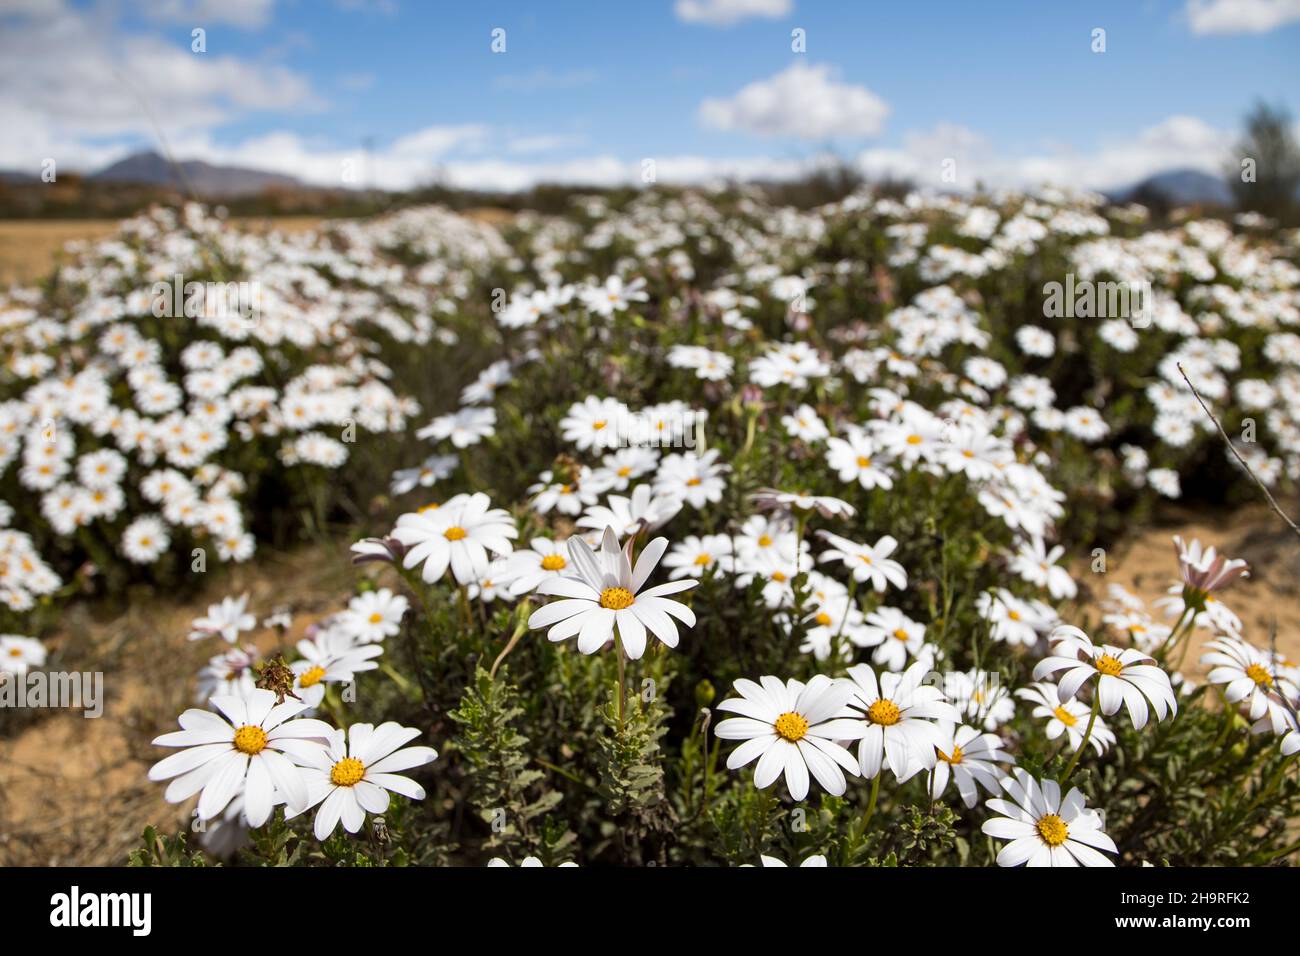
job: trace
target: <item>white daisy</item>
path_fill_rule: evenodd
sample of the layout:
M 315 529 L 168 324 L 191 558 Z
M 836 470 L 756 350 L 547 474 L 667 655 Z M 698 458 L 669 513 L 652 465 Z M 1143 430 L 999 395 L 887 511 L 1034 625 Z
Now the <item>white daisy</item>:
M 1040 783 L 1024 770 L 1017 768 L 1000 782 L 1012 799 L 993 798 L 986 802 L 989 809 L 1002 815 L 985 821 L 981 831 L 992 837 L 1011 841 L 997 854 L 998 866 L 1114 866 L 1099 850 L 1118 853 L 1113 840 L 1103 832 L 1103 822 L 1099 814 L 1086 808 L 1085 799 L 1077 788 L 1072 788 L 1062 800 L 1059 784 L 1047 778 Z
M 1065 671 L 1058 683 L 1059 700 L 1064 701 L 1074 698 L 1084 683 L 1096 676 L 1101 713 L 1107 716 L 1114 714 L 1122 704 L 1126 707 L 1135 729 L 1141 729 L 1147 721 L 1149 711 L 1154 710 L 1158 721 L 1177 712 L 1177 701 L 1168 676 L 1149 656 L 1134 648 L 1124 649 L 1110 645 L 1094 646 L 1090 638 L 1077 627 L 1062 625 L 1054 630 L 1050 638 L 1053 653 L 1035 666 L 1032 677 L 1036 680 L 1058 671 Z
M 878 680 L 871 666 L 860 664 L 847 669 L 855 690 L 848 703 L 860 718 L 863 731 L 858 748 L 859 767 L 864 778 L 871 779 L 878 775 L 883 765 L 888 767 L 900 782 L 920 771 L 932 769 L 936 761 L 937 749 L 946 742 L 937 721 L 958 722 L 960 718 L 956 708 L 949 704 L 939 689 L 922 683 L 931 663 L 921 659 L 902 673 L 883 673 Z
M 857 739 L 867 730 L 860 721 L 850 719 L 846 704 L 853 694 L 852 685 L 817 674 L 806 684 L 795 679 L 784 682 L 773 676 L 762 677 L 758 683 L 745 679 L 736 680 L 733 687 L 742 696 L 721 701 L 717 709 L 741 715 L 718 723 L 715 733 L 721 739 L 746 741 L 728 756 L 727 766 L 734 771 L 758 759 L 753 782 L 758 789 L 765 789 L 784 773 L 787 789 L 794 800 L 803 800 L 808 794 L 810 774 L 828 794 L 842 795 L 847 787 L 845 772 L 855 776 L 859 770 L 851 754 L 837 741 Z
M 416 800 L 425 799 L 425 791 L 418 783 L 398 773 L 433 762 L 439 754 L 427 746 L 403 747 L 421 734 L 418 729 L 403 727 L 392 721 L 376 726 L 366 723 L 353 724 L 346 730 L 332 731 L 326 746 L 310 754 L 302 771 L 307 792 L 306 804 L 285 812 L 289 819 L 319 804 L 313 827 L 317 840 L 327 840 L 340 822 L 348 833 L 356 833 L 363 825 L 366 813 L 383 814 L 388 810 L 391 792 Z
M 408 601 L 406 597 L 396 594 L 388 588 L 381 588 L 374 591 L 364 592 L 352 598 L 345 613 L 345 622 L 354 639 L 359 642 L 377 642 L 398 633 L 402 619 L 408 609 Z
M 0 635 L 0 673 L 9 673 L 23 676 L 31 668 L 44 666 L 47 658 L 46 650 L 40 641 L 34 638 L 12 634 Z
M 882 606 L 866 616 L 863 626 L 850 637 L 855 646 L 875 649 L 872 656 L 873 662 L 892 671 L 902 671 L 909 657 L 918 657 L 924 642 L 926 626 L 909 618 L 899 610 L 888 606 Z
M 422 579 L 429 584 L 438 581 L 449 569 L 458 584 L 467 585 L 484 576 L 489 563 L 488 552 L 507 557 L 513 549 L 509 541 L 518 535 L 512 516 L 503 509 L 492 509 L 489 497 L 482 492 L 456 496 L 440 507 L 402 515 L 391 535 L 408 548 L 402 565 L 409 569 L 423 563 Z
M 515 551 L 508 558 L 503 576 L 509 583 L 508 588 L 511 595 L 517 597 L 535 590 L 551 576 L 560 575 L 573 576 L 565 542 L 538 537 L 530 540 L 528 548 Z
M 732 539 L 726 535 L 706 535 L 702 537 L 691 535 L 674 545 L 663 561 L 664 567 L 671 568 L 670 579 L 689 577 L 701 578 L 710 568 L 727 573 L 732 567 Z
M 312 709 L 318 707 L 323 699 L 327 683 L 352 684 L 356 674 L 376 669 L 379 665 L 374 659 L 383 653 L 382 645 L 375 643 L 355 644 L 352 634 L 340 627 L 322 627 L 312 638 L 300 640 L 295 647 L 302 658 L 290 665 L 297 678 L 294 685 L 295 694 Z
M 635 487 L 630 497 L 611 494 L 607 496 L 607 506 L 590 506 L 576 523 L 577 527 L 602 531 L 607 527 L 613 527 L 619 536 L 630 536 L 641 530 L 653 531 L 665 524 L 681 510 L 683 504 L 680 498 L 666 494 L 652 493 L 651 485 L 644 483 Z
M 802 867 L 812 867 L 816 868 L 829 866 L 825 854 L 816 854 L 808 857 L 798 865 Z M 778 858 L 768 855 L 760 855 L 761 865 L 765 867 L 785 868 L 789 865 Z M 752 864 L 743 864 L 743 866 L 752 866 Z
M 156 763 L 147 774 L 152 781 L 172 780 L 163 795 L 168 802 L 179 803 L 199 792 L 198 817 L 206 821 L 221 813 L 234 797 L 243 794 L 248 821 L 254 828 L 266 822 L 278 797 L 292 807 L 302 807 L 308 799 L 307 785 L 299 765 L 323 747 L 333 730 L 320 720 L 295 717 L 309 705 L 291 699 L 277 705 L 274 692 L 256 688 L 244 697 L 217 695 L 209 703 L 226 716 L 200 709 L 188 709 L 178 718 L 182 730 L 158 736 L 153 742 L 157 746 L 185 748 Z
M 540 859 L 534 856 L 528 856 L 518 865 L 523 868 L 539 868 L 544 866 Z M 509 867 L 512 865 L 508 861 L 500 857 L 493 857 L 487 864 L 488 867 L 497 868 Z M 578 866 L 577 862 L 567 861 L 556 865 L 561 868 L 569 868 Z
M 840 536 L 823 531 L 821 535 L 833 548 L 822 553 L 818 560 L 822 562 L 840 560 L 849 570 L 858 582 L 870 582 L 876 591 L 883 593 L 890 584 L 900 589 L 907 588 L 907 575 L 901 564 L 889 558 L 898 545 L 896 539 L 888 535 L 881 537 L 874 546 L 854 542 Z
M 253 629 L 256 625 L 256 617 L 247 611 L 249 596 L 245 594 L 238 598 L 226 597 L 220 603 L 209 606 L 206 616 L 195 619 L 192 623 L 192 629 L 188 637 L 191 641 L 210 636 L 218 636 L 232 644 L 238 641 L 240 633 Z
M 1033 704 L 1031 716 L 1048 721 L 1044 732 L 1048 740 L 1055 740 L 1065 733 L 1071 752 L 1076 751 L 1082 746 L 1084 733 L 1090 718 L 1090 708 L 1074 698 L 1061 703 L 1057 686 L 1048 682 L 1037 682 L 1024 688 L 1017 689 L 1014 695 Z M 1115 736 L 1099 716 L 1094 722 L 1089 741 L 1099 757 L 1115 742 Z
M 453 413 L 438 417 L 415 433 L 419 439 L 430 438 L 437 440 L 450 440 L 455 448 L 467 448 L 494 434 L 496 422 L 496 412 L 495 408 L 465 407 Z
M 1222 684 L 1226 700 L 1233 705 L 1244 702 L 1250 720 L 1257 721 L 1269 717 L 1277 733 L 1282 731 L 1288 709 L 1281 697 L 1296 701 L 1300 694 L 1295 684 L 1282 673 L 1270 654 L 1255 648 L 1235 636 L 1224 636 L 1205 644 L 1207 652 L 1200 659 L 1202 664 L 1212 667 L 1206 678 L 1212 683 Z
M 951 744 L 946 743 L 936 751 L 937 760 L 930 776 L 930 798 L 937 801 L 945 790 L 950 779 L 955 783 L 963 803 L 969 808 L 974 806 L 978 798 L 978 790 L 981 786 L 991 794 L 998 793 L 998 783 L 1004 772 L 997 763 L 1014 763 L 1014 758 L 1002 749 L 1003 743 L 998 734 L 982 732 L 968 725 L 957 726 L 941 725 L 943 735 Z
M 678 580 L 641 591 L 666 549 L 669 541 L 661 536 L 648 543 L 632 567 L 629 554 L 635 538 L 629 538 L 626 549 L 620 548 L 614 528 L 606 528 L 598 553 L 578 536 L 568 539 L 568 549 L 577 577 L 553 576 L 541 583 L 537 592 L 561 597 L 532 613 L 528 622 L 531 629 L 549 628 L 548 639 L 554 642 L 577 636 L 579 652 L 591 655 L 614 637 L 615 626 L 628 659 L 640 659 L 646 647 L 648 630 L 668 647 L 677 647 L 679 637 L 673 617 L 692 628 L 697 620 L 691 608 L 666 596 L 696 587 L 697 580 Z
M 823 440 L 829 436 L 829 430 L 816 411 L 812 406 L 803 403 L 793 414 L 782 416 L 781 421 L 786 431 L 791 437 L 799 439 L 810 444 Z

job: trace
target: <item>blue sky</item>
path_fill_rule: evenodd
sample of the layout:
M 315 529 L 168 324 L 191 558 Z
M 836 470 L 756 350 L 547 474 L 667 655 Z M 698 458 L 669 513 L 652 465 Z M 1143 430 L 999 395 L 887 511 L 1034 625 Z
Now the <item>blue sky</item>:
M 1027 0 L 892 2 L 812 0 L 638 0 L 634 2 L 419 2 L 408 0 L 157 0 L 148 4 L 8 0 L 0 40 L 0 140 L 0 167 L 23 166 L 51 154 L 74 166 L 93 166 L 165 137 L 176 155 L 279 169 L 322 183 L 339 182 L 350 159 L 360 178 L 396 187 L 437 177 L 468 185 L 514 187 L 539 179 L 627 179 L 652 157 L 664 178 L 703 178 L 716 174 L 782 175 L 829 149 L 871 172 L 897 172 L 923 180 L 951 155 L 965 179 L 1020 186 L 1044 178 L 1103 188 L 1174 164 L 1216 170 L 1243 112 L 1255 98 L 1300 106 L 1300 0 L 1135 0 L 1081 4 Z M 206 30 L 206 53 L 191 53 L 191 29 Z M 806 31 L 806 53 L 791 52 L 791 30 Z M 491 52 L 494 28 L 505 29 L 505 53 Z M 1105 53 L 1091 50 L 1093 29 L 1105 29 Z

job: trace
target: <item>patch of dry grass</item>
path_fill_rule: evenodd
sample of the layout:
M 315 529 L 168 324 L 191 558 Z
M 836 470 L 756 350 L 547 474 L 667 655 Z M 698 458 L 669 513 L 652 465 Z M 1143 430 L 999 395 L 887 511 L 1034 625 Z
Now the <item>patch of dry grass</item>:
M 116 232 L 118 224 L 116 220 L 2 220 L 0 224 L 0 285 L 34 282 L 47 275 L 59 260 L 61 251 L 67 242 L 75 240 L 96 240 L 105 238 Z M 233 219 L 241 228 L 260 233 L 276 230 L 291 233 L 307 231 L 318 227 L 323 220 L 319 217 L 295 216 L 291 217 L 250 217 Z

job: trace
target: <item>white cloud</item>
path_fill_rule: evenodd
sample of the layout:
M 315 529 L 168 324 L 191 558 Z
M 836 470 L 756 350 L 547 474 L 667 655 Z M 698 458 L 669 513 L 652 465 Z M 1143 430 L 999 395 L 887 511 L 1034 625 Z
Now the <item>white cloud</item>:
M 423 127 L 369 153 L 281 130 L 231 145 L 216 143 L 204 132 L 174 142 L 175 157 L 286 173 L 314 185 L 337 188 L 351 186 L 401 190 L 437 182 L 460 188 L 513 191 L 544 182 L 597 186 L 641 184 L 642 162 L 605 153 L 550 160 L 525 155 L 574 145 L 566 136 L 509 137 L 482 124 Z M 869 148 L 856 156 L 855 165 L 870 178 L 908 178 L 924 189 L 971 191 L 978 182 L 988 187 L 1033 188 L 1046 183 L 1101 190 L 1129 186 L 1157 172 L 1189 168 L 1220 175 L 1231 135 L 1191 116 L 1172 116 L 1127 140 L 1115 140 L 1085 151 L 1057 147 L 1015 153 L 999 150 L 982 135 L 962 125 L 946 124 L 905 134 L 899 146 Z M 710 184 L 730 180 L 780 180 L 800 177 L 829 161 L 825 156 L 775 158 L 770 156 L 721 157 L 681 154 L 654 157 L 656 181 L 665 184 Z M 945 182 L 940 174 L 947 158 L 956 161 L 956 182 Z
M 169 138 L 188 135 L 257 111 L 310 110 L 321 107 L 305 77 L 285 67 L 257 63 L 229 55 L 191 53 L 190 49 L 147 34 L 121 38 L 106 7 L 74 12 L 56 4 L 30 5 L 23 14 L 6 14 L 0 36 L 0 124 L 6 135 L 0 138 L 0 168 L 32 169 L 48 156 L 65 166 L 89 165 L 126 153 L 122 139 L 155 141 L 159 129 Z M 119 142 L 110 146 L 102 142 L 106 137 L 119 137 Z
M 542 182 L 596 186 L 635 185 L 642 183 L 642 160 L 623 159 L 610 154 L 586 155 L 558 160 L 504 159 L 471 155 L 468 150 L 483 143 L 489 133 L 483 126 L 427 127 L 371 152 L 302 139 L 298 134 L 283 130 L 230 145 L 217 144 L 203 134 L 174 143 L 174 154 L 178 160 L 199 159 L 215 164 L 253 168 L 292 175 L 309 184 L 336 189 L 348 186 L 402 190 L 437 182 L 460 188 L 506 191 L 525 189 Z M 694 155 L 655 156 L 656 182 L 668 184 L 707 184 L 727 180 L 790 179 L 807 173 L 824 159 L 751 157 L 719 158 Z M 351 170 L 353 179 L 344 179 L 344 170 Z
M 1109 190 L 1132 185 L 1153 174 L 1174 169 L 1192 169 L 1216 176 L 1222 173 L 1232 135 L 1191 116 L 1172 116 L 1127 140 L 1112 140 L 1087 151 L 1053 148 L 1011 153 L 997 150 L 985 137 L 961 125 L 941 124 L 932 130 L 905 134 L 902 148 L 864 150 L 857 158 L 858 167 L 869 177 L 909 178 L 922 187 L 970 191 L 978 183 L 992 187 L 1035 187 L 1047 183 L 1099 190 Z M 945 159 L 955 161 L 956 182 L 946 182 L 942 177 Z
M 610 155 L 598 155 L 548 163 L 532 163 L 491 160 L 475 161 L 450 161 L 439 166 L 440 179 L 450 185 L 468 188 L 511 191 L 526 188 L 540 182 L 596 186 L 637 185 L 642 183 L 642 165 L 640 160 L 622 160 Z M 812 163 L 807 160 L 755 157 L 722 159 L 702 156 L 682 155 L 655 158 L 655 182 L 666 184 L 710 184 L 730 180 L 783 179 L 794 178 L 809 171 Z
M 247 29 L 259 28 L 269 23 L 275 0 L 152 0 L 141 7 L 146 15 L 153 19 L 199 27 L 205 27 L 217 23 L 223 23 Z
M 717 26 L 729 26 L 749 18 L 761 18 L 776 19 L 788 15 L 793 7 L 792 0 L 677 0 L 674 10 L 678 18 L 689 23 L 704 23 Z
M 781 136 L 817 140 L 866 137 L 878 134 L 889 111 L 888 105 L 865 87 L 836 82 L 828 65 L 809 66 L 796 63 L 772 77 L 748 84 L 732 97 L 725 99 L 706 99 L 699 108 L 699 117 L 704 124 L 719 129 L 749 132 L 764 136 Z
M 323 140 L 305 139 L 292 131 L 277 131 L 248 139 L 233 145 L 216 143 L 205 133 L 179 139 L 173 143 L 173 153 L 178 160 L 200 159 L 213 164 L 244 167 L 276 172 L 296 177 L 305 183 L 329 188 L 372 187 L 399 190 L 426 184 L 436 179 L 448 155 L 469 150 L 484 143 L 489 132 L 486 126 L 467 124 L 451 126 L 429 126 L 402 136 L 386 146 L 369 151 L 356 147 L 343 147 Z
M 440 157 L 459 147 L 482 142 L 488 134 L 488 128 L 477 123 L 451 126 L 431 126 L 398 138 L 386 152 L 397 158 L 419 158 Z
M 1296 21 L 1300 21 L 1300 0 L 1188 0 L 1185 12 L 1193 32 L 1200 35 L 1213 34 L 1263 33 Z
M 560 134 L 544 134 L 532 136 L 521 136 L 508 141 L 507 147 L 511 152 L 522 154 L 548 152 L 573 147 L 581 144 L 585 141 L 584 137 Z

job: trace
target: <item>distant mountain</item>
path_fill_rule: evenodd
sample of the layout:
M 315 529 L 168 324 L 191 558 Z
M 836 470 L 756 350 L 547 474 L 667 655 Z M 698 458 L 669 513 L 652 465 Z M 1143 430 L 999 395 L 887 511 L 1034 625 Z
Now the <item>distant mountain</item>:
M 0 183 L 15 185 L 22 185 L 38 182 L 38 177 L 25 173 L 12 170 L 0 170 Z
M 1143 195 L 1156 195 L 1172 206 L 1182 206 L 1202 204 L 1233 206 L 1234 199 L 1223 177 L 1218 177 L 1193 169 L 1175 169 L 1155 174 L 1132 186 L 1112 191 L 1108 195 L 1113 201 L 1124 202 L 1137 199 Z
M 176 168 L 163 156 L 151 151 L 133 154 L 89 176 L 90 181 L 141 184 L 172 187 L 183 190 L 190 188 L 201 197 L 226 197 L 255 195 L 269 188 L 305 189 L 301 181 L 292 176 L 241 167 L 217 166 L 201 161 L 183 161 L 178 164 L 183 175 L 178 175 Z

